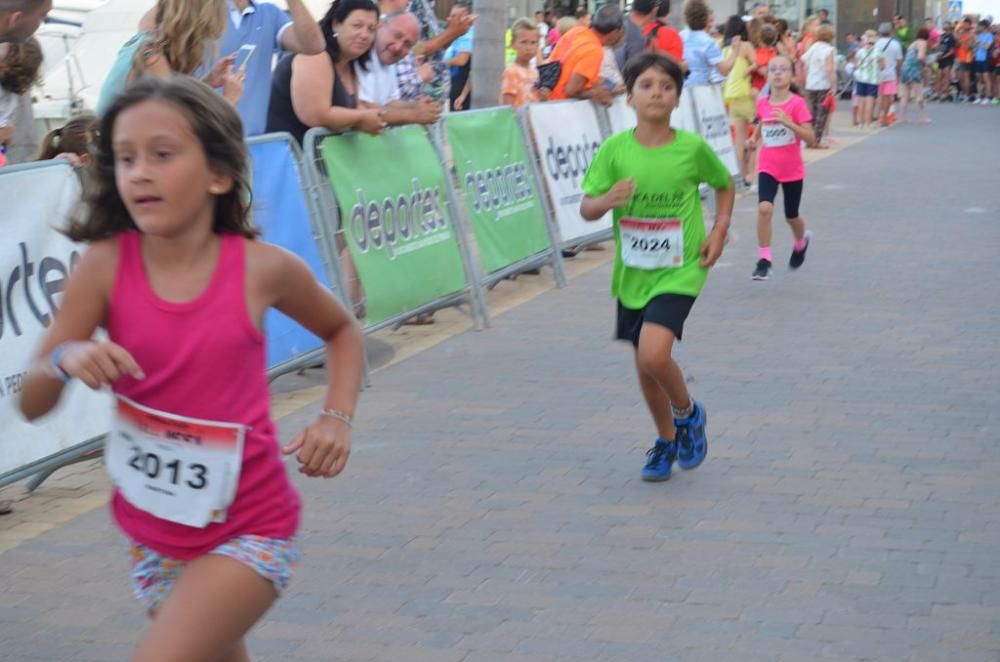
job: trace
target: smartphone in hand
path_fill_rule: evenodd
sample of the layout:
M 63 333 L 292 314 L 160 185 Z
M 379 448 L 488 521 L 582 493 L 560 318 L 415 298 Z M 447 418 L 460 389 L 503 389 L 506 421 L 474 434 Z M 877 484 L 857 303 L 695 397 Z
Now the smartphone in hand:
M 245 68 L 256 48 L 256 45 L 252 44 L 245 44 L 240 47 L 237 53 L 231 70 L 236 71 Z

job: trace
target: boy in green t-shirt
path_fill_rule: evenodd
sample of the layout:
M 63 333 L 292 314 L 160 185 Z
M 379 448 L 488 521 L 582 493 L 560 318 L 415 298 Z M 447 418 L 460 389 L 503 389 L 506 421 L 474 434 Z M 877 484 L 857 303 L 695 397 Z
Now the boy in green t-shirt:
M 674 459 L 681 469 L 695 469 L 707 455 L 705 408 L 690 397 L 682 371 L 671 357 L 673 342 L 681 339 L 684 322 L 706 279 L 708 270 L 720 257 L 727 234 L 735 196 L 728 170 L 700 134 L 672 129 L 669 123 L 683 86 L 683 73 L 676 63 L 659 53 L 645 52 L 630 59 L 623 73 L 630 105 L 635 109 L 638 120 L 636 129 L 618 133 L 603 143 L 585 175 L 580 213 L 586 220 L 597 220 L 613 209 L 616 250 L 611 292 L 618 298 L 617 338 L 632 341 L 641 389 L 659 433 L 642 473 L 643 480 L 668 480 Z M 714 227 L 706 237 L 698 186 L 704 181 L 716 190 L 716 215 Z

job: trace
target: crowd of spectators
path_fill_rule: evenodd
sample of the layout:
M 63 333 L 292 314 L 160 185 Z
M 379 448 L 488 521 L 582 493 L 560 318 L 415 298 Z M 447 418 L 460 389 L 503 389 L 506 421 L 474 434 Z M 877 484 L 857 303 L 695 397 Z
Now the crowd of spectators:
M 968 17 L 938 29 L 930 19 L 916 29 L 901 16 L 859 36 L 847 34 L 844 54 L 837 54 L 835 34 L 825 9 L 806 19 L 796 34 L 785 21 L 770 15 L 767 3 L 757 2 L 745 16 L 730 16 L 720 25 L 706 0 L 686 0 L 682 9 L 683 31 L 670 26 L 671 0 L 633 0 L 627 14 L 609 4 L 590 14 L 584 7 L 567 17 L 544 11 L 513 21 L 506 34 L 507 64 L 496 97 L 499 103 L 514 106 L 551 100 L 588 99 L 607 105 L 625 92 L 621 72 L 627 60 L 646 50 L 659 51 L 682 66 L 686 87 L 721 84 L 747 184 L 754 168 L 743 144 L 753 128 L 755 100 L 764 90 L 768 62 L 779 53 L 791 59 L 796 88 L 809 102 L 819 149 L 829 145 L 829 119 L 845 82 L 850 80 L 855 123 L 861 126 L 888 125 L 914 104 L 925 122 L 924 98 L 993 104 L 1000 90 L 1000 41 L 991 20 Z M 315 126 L 334 131 L 356 130 L 375 135 L 392 125 L 435 123 L 442 114 L 470 108 L 475 15 L 468 0 L 458 0 L 445 21 L 438 20 L 430 0 L 336 0 L 318 22 L 300 0 L 287 0 L 287 12 L 268 2 L 249 0 L 158 0 L 120 51 L 106 77 L 96 109 L 98 116 L 111 99 L 139 76 L 179 73 L 199 77 L 237 106 L 247 136 L 286 130 L 298 139 Z M 0 160 L 26 160 L 26 154 L 13 155 L 19 140 L 15 133 L 31 131 L 29 91 L 41 65 L 39 44 L 28 39 L 51 7 L 51 0 L 0 0 L 0 146 Z

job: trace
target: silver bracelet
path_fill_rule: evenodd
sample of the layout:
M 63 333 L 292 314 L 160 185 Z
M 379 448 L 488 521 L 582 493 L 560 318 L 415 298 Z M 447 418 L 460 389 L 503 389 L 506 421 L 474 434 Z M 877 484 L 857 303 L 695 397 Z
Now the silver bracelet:
M 339 410 L 325 408 L 321 410 L 320 415 L 334 418 L 343 422 L 349 427 L 352 427 L 353 423 L 353 417 Z

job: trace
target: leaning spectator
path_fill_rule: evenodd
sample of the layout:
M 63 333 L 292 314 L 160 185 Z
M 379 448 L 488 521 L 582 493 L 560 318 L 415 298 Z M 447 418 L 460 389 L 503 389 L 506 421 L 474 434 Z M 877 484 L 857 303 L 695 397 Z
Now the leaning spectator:
M 500 103 L 518 108 L 525 104 L 539 101 L 539 96 L 535 84 L 538 80 L 538 72 L 534 60 L 538 52 L 540 38 L 537 26 L 527 18 L 521 18 L 514 22 L 511 29 L 512 37 L 511 47 L 516 51 L 515 61 L 506 68 L 502 77 L 500 93 Z
M 98 118 L 93 114 L 78 115 L 71 119 L 63 126 L 49 132 L 43 139 L 41 149 L 36 160 L 66 159 L 73 167 L 87 167 L 91 164 L 96 147 L 99 124 Z
M 769 14 L 768 2 L 756 2 L 750 10 L 750 15 L 751 19 L 755 19 L 763 21 Z
M 372 48 L 379 19 L 378 7 L 370 0 L 335 0 L 320 24 L 327 43 L 326 53 L 318 55 L 288 55 L 279 62 L 274 73 L 267 127 L 267 132 L 286 131 L 300 142 L 309 128 L 322 127 L 332 131 L 357 130 L 378 135 L 386 126 L 382 109 L 358 108 L 358 80 L 354 65 L 357 60 L 362 70 L 366 65 Z
M 623 30 L 624 25 L 622 11 L 613 5 L 604 5 L 594 13 L 590 27 L 577 26 L 566 33 L 550 56 L 550 61 L 559 61 L 562 66 L 561 75 L 550 96 L 550 100 L 573 99 L 591 99 L 598 103 L 610 105 L 613 97 L 609 89 L 600 83 L 600 72 L 605 55 L 604 46 L 617 43 Z
M 435 15 L 432 4 L 425 0 L 377 0 L 380 15 L 408 11 L 415 15 L 420 25 L 420 40 L 414 47 L 411 54 L 399 61 L 396 66 L 401 98 L 406 101 L 416 101 L 425 95 L 441 103 L 449 95 L 450 81 L 449 70 L 444 61 L 444 52 L 451 43 L 470 30 L 477 17 L 467 14 L 450 21 L 443 27 Z
M 226 22 L 226 0 L 158 0 L 150 31 L 141 31 L 121 47 L 101 89 L 96 111 L 100 117 L 118 94 L 122 92 L 137 78 L 143 75 L 168 76 L 175 73 L 192 75 L 210 55 L 217 41 L 224 33 Z M 230 72 L 233 60 L 231 56 L 220 61 L 204 79 L 211 87 L 223 87 L 225 98 L 235 105 L 242 94 L 244 75 L 240 72 Z
M 459 111 L 468 109 L 468 102 L 471 90 L 470 84 L 471 62 L 473 51 L 475 28 L 471 27 L 469 31 L 452 42 L 447 49 L 444 56 L 445 61 L 449 68 L 450 83 L 449 100 L 449 109 L 453 111 Z M 471 15 L 471 4 L 465 0 L 461 0 L 453 5 L 448 19 L 461 20 L 464 16 Z
M 363 67 L 361 61 L 355 61 L 354 66 L 358 82 L 358 94 L 359 108 L 382 109 L 385 122 L 390 125 L 417 124 L 432 124 L 438 120 L 442 110 L 439 104 L 428 98 L 415 101 L 401 101 L 396 67 L 397 63 L 408 55 L 419 37 L 419 23 L 413 14 L 406 12 L 398 12 L 387 15 L 380 21 L 375 40 L 375 45 Z
M 301 0 L 287 0 L 288 15 L 272 3 L 247 0 L 229 0 L 225 32 L 218 50 L 223 55 L 235 54 L 243 45 L 253 45 L 255 49 L 245 67 L 246 78 L 244 91 L 236 107 L 242 119 L 245 136 L 264 134 L 272 80 L 272 66 L 275 56 L 285 52 L 313 55 L 322 54 L 325 48 L 324 38 L 317 22 Z
M 684 8 L 685 20 L 689 28 L 682 32 L 685 62 L 688 66 L 689 74 L 684 86 L 700 86 L 722 81 L 734 66 L 740 54 L 742 39 L 737 35 L 732 38 L 732 50 L 729 58 L 724 58 L 718 44 L 707 32 L 712 12 L 704 0 L 688 0 Z
M 35 33 L 51 9 L 53 4 L 52 0 L 0 0 L 0 43 L 20 43 L 25 41 Z

